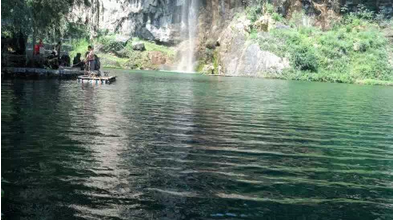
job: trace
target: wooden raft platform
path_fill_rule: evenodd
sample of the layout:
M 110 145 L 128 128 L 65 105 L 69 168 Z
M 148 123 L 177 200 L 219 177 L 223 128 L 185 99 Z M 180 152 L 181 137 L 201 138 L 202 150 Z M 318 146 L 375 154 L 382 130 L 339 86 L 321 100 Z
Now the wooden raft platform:
M 78 76 L 78 80 L 76 81 L 83 83 L 101 84 L 109 84 L 115 81 L 116 80 L 116 76 L 103 76 L 99 77 L 89 76 Z
M 56 78 L 75 79 L 79 76 L 84 75 L 84 71 L 83 71 L 78 68 L 64 68 L 56 70 L 39 68 L 20 68 L 8 67 L 6 68 L 2 68 L 1 73 L 2 73 L 2 77 L 21 78 Z

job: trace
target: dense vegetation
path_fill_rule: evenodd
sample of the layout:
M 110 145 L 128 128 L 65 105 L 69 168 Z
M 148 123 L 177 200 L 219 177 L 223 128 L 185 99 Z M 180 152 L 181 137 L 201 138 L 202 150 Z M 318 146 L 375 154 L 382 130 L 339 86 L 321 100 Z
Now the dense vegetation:
M 167 63 L 171 63 L 175 55 L 175 50 L 170 47 L 159 45 L 154 42 L 147 41 L 137 38 L 131 38 L 125 41 L 121 41 L 117 40 L 115 35 L 102 35 L 104 36 L 99 36 L 92 41 L 89 41 L 85 39 L 80 39 L 73 42 L 73 49 L 70 53 L 70 57 L 74 57 L 78 53 L 84 54 L 86 52 L 88 45 L 93 45 L 97 54 L 100 58 L 103 67 L 110 68 L 140 69 L 158 69 L 160 65 L 153 63 L 151 59 L 152 53 L 165 59 L 166 59 Z M 132 45 L 137 42 L 144 44 L 145 48 L 143 51 L 133 50 Z
M 392 19 L 388 19 L 382 14 L 376 14 L 361 5 L 356 12 L 350 12 L 331 25 L 329 29 L 324 31 L 316 27 L 303 24 L 301 19 L 307 17 L 301 13 L 294 13 L 292 18 L 287 20 L 283 18 L 278 14 L 272 11 L 272 6 L 264 5 L 267 8 L 265 16 L 269 16 L 278 23 L 286 25 L 286 28 L 274 28 L 267 33 L 258 32 L 258 30 L 253 29 L 250 36 L 252 40 L 257 41 L 262 49 L 272 52 L 281 57 L 286 57 L 290 60 L 292 68 L 281 77 L 291 79 L 317 81 L 375 84 L 392 84 L 393 80 L 392 57 L 392 53 L 393 47 L 389 39 L 384 35 L 384 30 L 388 30 L 392 35 Z M 254 8 L 247 10 L 248 18 L 252 21 L 256 21 L 259 16 L 262 16 L 263 10 L 259 11 Z

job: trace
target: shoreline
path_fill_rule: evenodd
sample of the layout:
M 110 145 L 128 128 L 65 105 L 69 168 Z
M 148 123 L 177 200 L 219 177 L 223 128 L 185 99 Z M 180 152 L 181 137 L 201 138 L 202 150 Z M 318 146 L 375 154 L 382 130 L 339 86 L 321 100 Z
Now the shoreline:
M 67 76 L 76 75 L 71 78 L 76 78 L 76 76 L 81 75 L 82 71 L 78 71 L 66 69 L 51 70 L 51 69 L 25 68 L 26 67 L 3 67 L 1 71 L 2 79 L 3 77 L 16 78 L 22 78 L 22 79 L 34 77 L 45 78 L 61 77 L 62 78 L 70 78 Z M 185 72 L 185 74 L 198 74 L 206 76 L 227 77 L 239 77 L 254 78 L 269 79 L 286 80 L 308 82 L 334 83 L 347 84 L 361 85 L 380 86 L 388 86 L 393 87 L 393 82 L 374 79 L 360 79 L 353 82 L 342 82 L 324 81 L 308 80 L 289 78 L 285 76 L 279 76 L 257 75 L 249 76 L 245 75 L 239 76 L 232 75 L 214 74 L 208 74 L 200 72 L 196 72 L 190 73 Z M 130 69 L 111 67 L 103 67 L 103 69 L 111 69 L 124 70 L 136 72 L 141 71 L 155 71 L 163 73 L 169 72 L 172 73 L 178 73 L 183 74 L 184 72 L 175 71 L 169 70 L 142 70 Z M 73 73 L 77 71 L 79 73 Z

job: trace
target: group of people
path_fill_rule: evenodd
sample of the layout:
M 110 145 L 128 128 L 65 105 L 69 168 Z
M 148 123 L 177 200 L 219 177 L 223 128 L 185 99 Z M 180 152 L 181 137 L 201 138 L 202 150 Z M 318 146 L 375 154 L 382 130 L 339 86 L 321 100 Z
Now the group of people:
M 81 53 L 77 53 L 76 57 L 74 57 L 73 62 L 73 67 L 80 67 L 82 71 L 83 70 L 90 72 L 97 70 L 99 70 L 101 65 L 100 66 L 100 61 L 96 54 L 95 55 L 94 50 L 92 46 L 88 46 L 88 50 L 85 54 L 85 57 L 81 59 Z
M 48 67 L 52 69 L 56 69 L 60 67 L 61 66 L 69 67 L 70 65 L 70 58 L 67 53 L 60 56 L 61 54 L 61 50 L 62 44 L 60 40 L 53 48 L 49 56 L 48 56 L 44 58 L 45 52 L 45 48 L 42 39 L 40 39 L 39 43 L 35 45 L 34 44 L 34 49 L 33 53 L 38 59 L 35 60 L 43 60 L 43 65 Z
M 34 55 L 38 58 L 40 58 L 35 60 L 44 60 L 42 65 L 55 69 L 59 68 L 61 66 L 69 67 L 71 65 L 70 58 L 67 53 L 66 53 L 61 56 L 61 50 L 62 44 L 60 40 L 53 48 L 50 55 L 45 58 L 41 55 L 45 55 L 45 50 L 44 45 L 42 39 L 40 39 L 39 43 L 34 46 Z M 88 46 L 88 50 L 83 58 L 81 57 L 81 53 L 77 53 L 76 57 L 74 57 L 73 62 L 73 67 L 77 67 L 84 70 L 88 73 L 96 70 L 96 71 L 100 69 L 100 60 L 94 52 L 93 46 Z

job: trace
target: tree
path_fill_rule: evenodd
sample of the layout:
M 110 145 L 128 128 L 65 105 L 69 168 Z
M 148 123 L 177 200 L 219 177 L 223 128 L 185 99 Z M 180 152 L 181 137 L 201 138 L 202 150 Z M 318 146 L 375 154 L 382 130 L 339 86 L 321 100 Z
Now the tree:
M 85 5 L 90 2 L 86 0 L 3 0 L 1 5 L 2 13 L 2 35 L 7 34 L 15 36 L 16 33 L 21 33 L 27 36 L 32 35 L 33 43 L 33 48 L 37 37 L 40 36 L 51 35 L 53 32 L 62 33 L 66 23 L 67 23 L 66 17 L 76 3 L 79 5 L 84 3 Z

